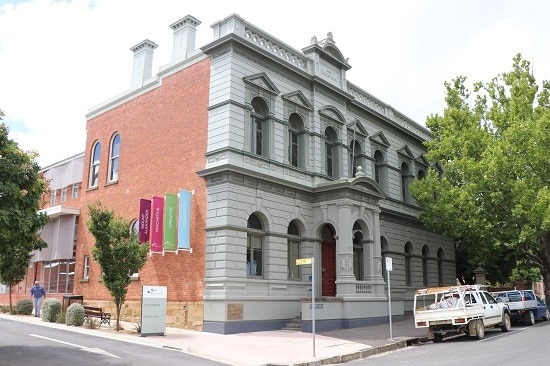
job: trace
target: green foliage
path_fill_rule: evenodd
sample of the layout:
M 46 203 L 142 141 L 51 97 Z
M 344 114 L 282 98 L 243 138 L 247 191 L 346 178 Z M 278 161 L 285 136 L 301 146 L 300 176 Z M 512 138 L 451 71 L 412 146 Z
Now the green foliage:
M 10 309 L 9 305 L 6 305 L 0 304 L 0 313 L 7 313 L 11 310 Z
M 135 324 L 134 329 L 135 331 L 139 333 L 141 333 L 142 325 L 140 321 L 139 321 Z
M 116 306 L 117 316 L 117 323 L 116 325 L 117 331 L 120 327 L 119 319 L 122 305 L 124 303 L 128 288 L 131 282 L 131 275 L 143 267 L 147 259 L 148 245 L 139 243 L 136 234 L 130 230 L 130 221 L 114 216 L 113 211 L 103 209 L 100 202 L 88 206 L 89 212 L 91 218 L 88 222 L 88 228 L 95 237 L 96 241 L 93 251 L 94 259 L 101 265 L 103 282 L 113 297 Z
M 84 322 L 84 308 L 81 304 L 75 303 L 73 303 L 68 307 L 66 312 L 65 321 L 66 325 L 73 326 L 82 326 Z
M 56 320 L 55 322 L 60 324 L 64 324 L 66 322 L 65 315 L 62 311 L 61 312 L 57 314 Z
M 29 255 L 32 251 L 44 248 L 46 244 L 39 235 L 39 231 L 48 222 L 48 218 L 45 214 L 37 212 L 42 208 L 41 197 L 47 188 L 47 182 L 39 172 L 40 168 L 35 160 L 38 155 L 34 152 L 26 152 L 20 149 L 17 143 L 8 137 L 9 129 L 4 123 L 0 123 L 0 260 L 0 282 L 10 286 L 17 284 L 24 278 L 30 259 Z M 10 293 L 10 308 L 11 306 L 11 291 Z M 0 119 L 3 114 L 0 110 Z
M 33 308 L 33 301 L 29 299 L 22 299 L 17 302 L 17 303 L 15 307 L 15 313 L 18 314 L 24 315 L 28 315 L 32 314 Z
M 500 270 L 498 281 L 508 276 L 520 258 L 528 260 L 529 266 L 538 267 L 545 281 L 547 291 L 550 290 L 550 102 L 550 83 L 545 81 L 539 86 L 532 74 L 529 63 L 518 54 L 513 61 L 512 71 L 500 74 L 487 83 L 475 83 L 472 95 L 468 89 L 465 77 L 458 77 L 451 83 L 446 83 L 446 106 L 443 115 L 431 115 L 425 124 L 433 132 L 433 139 L 426 143 L 427 151 L 426 158 L 436 169 L 431 169 L 426 178 L 412 183 L 411 190 L 418 204 L 424 208 L 420 218 L 426 225 L 434 230 L 454 237 L 467 244 L 460 249 L 467 255 L 470 267 L 480 264 L 488 270 L 488 276 L 494 275 L 490 271 Z
M 59 299 L 52 298 L 48 298 L 43 301 L 42 308 L 42 319 L 45 321 L 55 323 L 53 322 L 57 322 L 58 317 L 62 312 L 62 305 Z

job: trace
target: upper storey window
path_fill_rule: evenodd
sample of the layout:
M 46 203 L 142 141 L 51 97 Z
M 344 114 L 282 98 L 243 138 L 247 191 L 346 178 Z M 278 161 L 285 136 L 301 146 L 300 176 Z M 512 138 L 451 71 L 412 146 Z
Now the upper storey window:
M 268 120 L 269 110 L 265 101 L 261 97 L 257 97 L 251 100 L 252 109 L 251 114 L 251 128 L 250 135 L 251 147 L 251 152 L 258 155 L 268 156 Z
M 304 130 L 304 125 L 302 119 L 298 113 L 292 113 L 289 118 L 289 144 L 288 149 L 289 161 L 290 165 L 296 167 L 303 168 L 305 164 L 305 153 L 304 149 L 305 141 L 304 142 L 305 135 L 303 134 Z
M 402 198 L 404 202 L 409 202 L 410 200 L 410 195 L 409 186 L 411 182 L 411 175 L 410 168 L 408 164 L 404 162 L 401 166 L 401 182 L 402 194 Z
M 120 144 L 120 135 L 116 134 L 112 139 L 110 148 L 109 171 L 109 182 L 117 181 L 118 179 L 119 166 Z
M 337 135 L 334 129 L 328 126 L 325 131 L 325 164 L 326 174 L 331 177 L 336 178 L 338 177 L 337 174 L 338 169 L 336 144 L 337 142 Z
M 100 165 L 101 143 L 97 142 L 93 145 L 92 150 L 90 168 L 89 187 L 98 187 L 99 169 Z
M 362 159 L 361 157 L 362 153 L 362 149 L 360 144 L 357 140 L 353 140 L 350 144 L 349 151 L 349 177 L 353 178 L 357 172 L 357 167 L 362 165 Z
M 387 171 L 387 169 L 383 153 L 379 150 L 376 150 L 374 155 L 375 175 L 375 181 L 383 187 L 385 186 Z

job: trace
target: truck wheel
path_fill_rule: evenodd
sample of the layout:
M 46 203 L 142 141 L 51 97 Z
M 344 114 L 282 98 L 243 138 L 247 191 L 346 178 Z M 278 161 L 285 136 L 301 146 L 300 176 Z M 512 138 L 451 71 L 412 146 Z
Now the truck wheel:
M 479 341 L 480 340 L 484 338 L 485 331 L 485 328 L 482 320 L 481 319 L 477 319 L 479 320 L 476 320 L 475 328 L 476 332 L 475 339 L 476 337 Z
M 535 325 L 535 316 L 533 312 L 534 311 L 528 311 L 526 315 L 525 315 L 526 317 L 527 325 L 531 326 Z
M 443 335 L 440 333 L 435 333 L 434 335 L 433 342 L 435 343 L 439 343 L 443 341 Z
M 509 314 L 505 313 L 504 315 L 504 319 L 503 323 L 501 327 L 501 330 L 504 332 L 509 332 L 511 329 L 511 322 Z

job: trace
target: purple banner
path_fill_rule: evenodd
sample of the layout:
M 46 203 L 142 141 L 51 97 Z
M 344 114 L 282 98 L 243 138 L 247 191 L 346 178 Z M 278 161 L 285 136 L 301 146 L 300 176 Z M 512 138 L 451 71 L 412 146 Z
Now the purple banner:
M 163 225 L 164 203 L 164 198 L 162 197 L 152 196 L 152 216 L 151 220 L 152 224 L 151 233 L 151 243 L 150 248 L 152 252 L 163 252 Z
M 138 238 L 140 243 L 149 242 L 150 236 L 150 227 L 151 205 L 151 200 L 147 199 L 140 199 L 139 225 L 139 229 Z

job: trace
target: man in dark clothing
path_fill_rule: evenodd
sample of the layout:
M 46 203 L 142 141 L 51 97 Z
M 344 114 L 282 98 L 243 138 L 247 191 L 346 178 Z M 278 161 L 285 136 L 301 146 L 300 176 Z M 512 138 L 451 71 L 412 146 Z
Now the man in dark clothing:
M 34 305 L 35 317 L 40 317 L 40 306 L 41 308 L 42 299 L 46 297 L 46 292 L 43 286 L 41 286 L 39 281 L 35 281 L 35 285 L 31 288 L 30 295 L 31 295 L 31 299 L 33 299 Z

